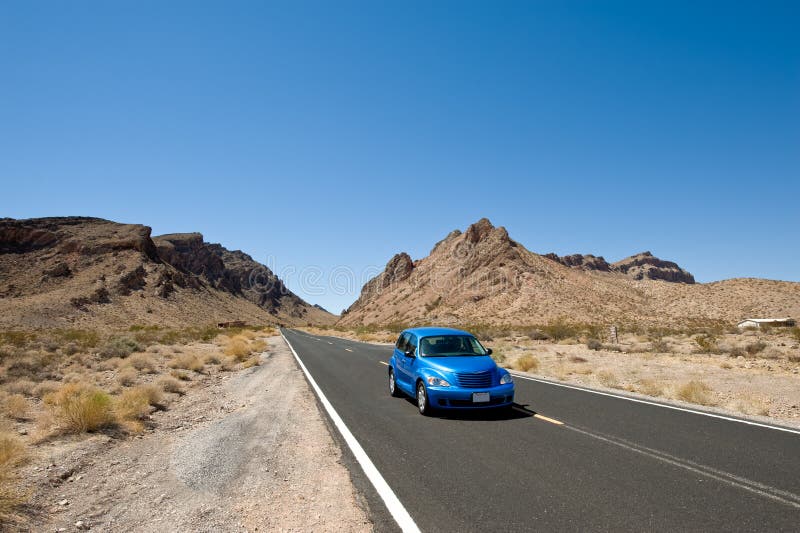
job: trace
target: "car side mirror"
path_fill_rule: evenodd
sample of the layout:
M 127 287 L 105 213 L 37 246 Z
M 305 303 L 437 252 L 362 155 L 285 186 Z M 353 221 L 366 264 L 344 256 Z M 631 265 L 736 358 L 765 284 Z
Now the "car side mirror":
M 490 348 L 488 348 L 487 351 L 487 355 L 491 355 L 493 352 L 494 351 Z
M 405 352 L 405 356 L 409 357 L 414 358 L 415 356 L 414 352 L 409 350 Z

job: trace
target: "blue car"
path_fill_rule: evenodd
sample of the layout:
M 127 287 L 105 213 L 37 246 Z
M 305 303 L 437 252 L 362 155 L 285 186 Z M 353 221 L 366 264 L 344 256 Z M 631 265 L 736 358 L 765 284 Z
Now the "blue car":
M 425 327 L 404 330 L 399 336 L 388 366 L 390 395 L 396 397 L 404 393 L 416 399 L 419 411 L 422 415 L 429 415 L 434 409 L 459 409 L 510 408 L 514 399 L 514 384 L 511 376 L 505 369 L 499 368 L 491 357 L 491 349 L 487 349 L 470 333 L 454 329 Z

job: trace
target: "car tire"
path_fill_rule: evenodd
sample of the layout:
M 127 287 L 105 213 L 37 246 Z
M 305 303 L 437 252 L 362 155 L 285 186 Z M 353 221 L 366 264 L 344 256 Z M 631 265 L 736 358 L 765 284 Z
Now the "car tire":
M 401 397 L 401 392 L 399 388 L 396 383 L 395 375 L 393 369 L 389 368 L 389 388 L 390 396 L 395 397 Z
M 418 380 L 417 386 L 417 390 L 416 397 L 417 401 L 418 409 L 421 415 L 426 416 L 430 416 L 432 413 L 432 408 L 423 382 Z

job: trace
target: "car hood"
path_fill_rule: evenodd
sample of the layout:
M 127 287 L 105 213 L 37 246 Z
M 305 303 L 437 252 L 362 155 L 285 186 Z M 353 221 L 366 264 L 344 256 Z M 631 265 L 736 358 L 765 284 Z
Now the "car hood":
M 461 357 L 429 357 L 425 359 L 427 366 L 433 369 L 443 372 L 477 372 L 488 371 L 496 369 L 496 364 L 492 358 L 488 356 L 465 356 Z

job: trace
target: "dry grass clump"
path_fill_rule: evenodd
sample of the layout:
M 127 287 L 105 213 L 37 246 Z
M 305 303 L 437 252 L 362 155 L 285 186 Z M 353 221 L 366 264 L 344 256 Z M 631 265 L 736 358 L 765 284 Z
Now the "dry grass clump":
M 697 380 L 692 380 L 678 387 L 676 394 L 677 398 L 684 401 L 701 405 L 714 405 L 714 401 L 712 389 L 704 382 Z
M 163 376 L 158 379 L 156 383 L 164 392 L 175 393 L 180 395 L 184 394 L 184 390 L 179 380 L 175 379 L 174 377 L 168 376 Z
M 529 355 L 525 355 L 518 358 L 513 364 L 513 368 L 517 370 L 525 372 L 534 371 L 538 370 L 540 365 L 540 361 L 535 356 Z
M 219 354 L 215 353 L 211 353 L 206 355 L 203 359 L 203 361 L 207 364 L 219 364 L 222 362 L 222 358 Z
M 800 363 L 800 354 L 796 355 L 789 355 L 788 357 L 788 361 L 791 362 L 796 363 Z
M 251 367 L 260 365 L 260 357 L 258 356 L 253 356 L 242 363 L 242 367 L 245 368 L 249 368 Z
M 24 445 L 20 439 L 7 432 L 0 432 L 0 528 L 9 527 L 13 523 L 20 521 L 19 509 L 26 499 L 25 494 L 19 489 L 16 467 L 26 459 L 27 453 Z
M 768 416 L 770 411 L 770 405 L 768 401 L 762 398 L 750 395 L 745 396 L 745 397 L 737 399 L 733 404 L 734 409 L 742 413 L 750 415 L 755 415 Z
M 170 376 L 179 380 L 184 381 L 191 381 L 191 376 L 187 371 L 176 369 L 174 369 L 169 372 Z
M 670 353 L 671 349 L 670 344 L 666 341 L 662 339 L 656 339 L 651 342 L 649 347 L 649 351 L 655 353 Z
M 157 365 L 154 359 L 146 353 L 136 353 L 123 360 L 122 365 L 132 367 L 139 371 L 143 371 L 151 374 L 157 372 Z
M 652 379 L 640 379 L 636 387 L 636 391 L 649 396 L 658 397 L 664 395 L 664 388 L 662 384 Z
M 137 388 L 127 389 L 115 400 L 113 408 L 115 417 L 120 424 L 128 431 L 132 433 L 138 433 L 142 431 L 144 427 L 141 421 L 149 415 L 149 408 L 150 406 L 147 395 Z
M 48 394 L 54 392 L 60 388 L 61 382 L 50 380 L 45 380 L 36 385 L 33 390 L 33 396 L 40 399 L 44 398 Z
M 588 349 L 596 351 L 600 350 L 604 347 L 601 341 L 597 339 L 592 338 L 592 339 L 587 340 L 586 345 Z
M 766 342 L 760 341 L 756 341 L 756 342 L 745 345 L 745 350 L 750 356 L 754 356 L 759 353 L 763 351 L 767 346 Z
M 203 361 L 193 354 L 185 353 L 183 354 L 179 354 L 175 356 L 168 362 L 167 366 L 172 369 L 180 369 L 189 370 L 201 373 L 205 365 Z
M 570 356 L 569 356 L 568 360 L 573 363 L 584 363 L 588 362 L 588 360 L 580 356 L 572 355 Z
M 36 385 L 33 381 L 26 379 L 16 379 L 5 384 L 5 391 L 11 394 L 20 394 L 28 397 L 33 396 Z
M 117 375 L 117 383 L 123 386 L 129 386 L 133 384 L 137 380 L 138 376 L 138 372 L 135 368 L 131 367 L 123 367 Z
M 114 421 L 111 396 L 101 390 L 83 383 L 67 383 L 56 391 L 45 396 L 44 403 L 50 410 L 64 431 L 78 433 L 95 431 L 111 424 Z
M 10 418 L 16 420 L 26 420 L 28 417 L 30 407 L 25 397 L 19 394 L 11 394 L 4 398 L 2 404 L 2 408 L 5 415 Z
M 228 339 L 224 349 L 225 355 L 235 358 L 238 361 L 242 361 L 248 357 L 252 352 L 251 345 L 248 339 L 242 335 L 238 335 Z
M 596 375 L 599 382 L 603 385 L 610 388 L 614 388 L 618 386 L 618 380 L 616 376 L 613 372 L 607 371 L 599 371 Z

